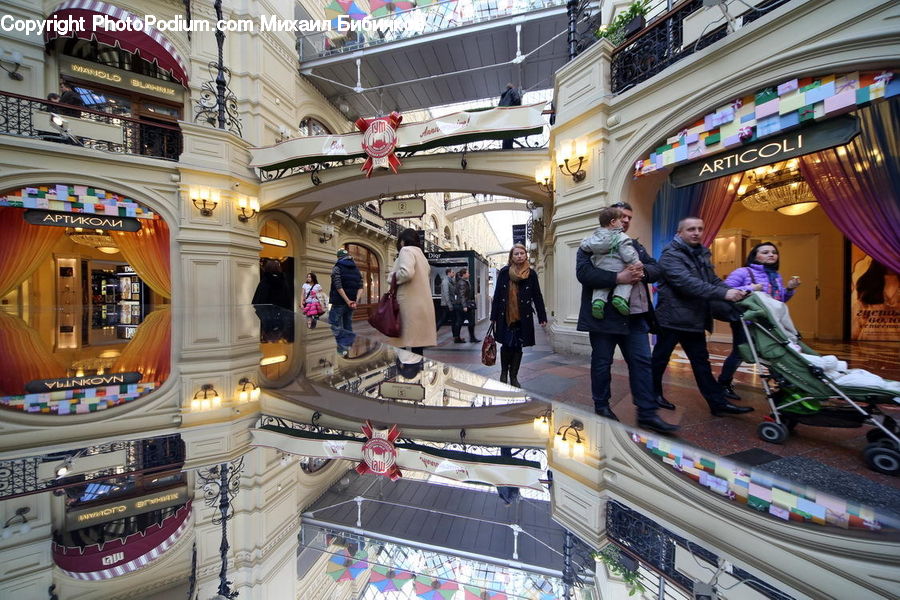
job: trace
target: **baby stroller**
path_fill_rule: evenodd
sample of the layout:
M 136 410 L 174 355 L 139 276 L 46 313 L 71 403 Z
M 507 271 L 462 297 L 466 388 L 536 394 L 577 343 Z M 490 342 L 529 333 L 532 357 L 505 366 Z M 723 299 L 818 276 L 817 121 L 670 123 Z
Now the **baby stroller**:
M 822 357 L 802 342 L 790 319 L 786 305 L 765 294 L 754 292 L 736 304 L 742 312 L 744 329 L 749 343 L 739 345 L 739 350 L 744 360 L 765 367 L 762 382 L 772 413 L 758 427 L 758 435 L 764 441 L 781 444 L 798 424 L 814 426 L 852 428 L 870 424 L 876 427 L 867 433 L 868 444 L 863 453 L 867 466 L 878 472 L 893 475 L 900 473 L 900 440 L 897 421 L 880 411 L 879 404 L 900 404 L 900 382 L 888 381 L 870 373 L 856 369 L 847 370 L 846 364 L 833 357 Z

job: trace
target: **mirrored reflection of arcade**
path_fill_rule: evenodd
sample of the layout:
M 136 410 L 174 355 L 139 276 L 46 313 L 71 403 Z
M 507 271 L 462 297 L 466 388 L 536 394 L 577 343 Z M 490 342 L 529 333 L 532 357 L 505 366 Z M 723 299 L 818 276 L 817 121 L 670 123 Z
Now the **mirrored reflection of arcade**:
M 169 228 L 160 216 L 138 202 L 119 193 L 83 185 L 47 184 L 7 190 L 0 195 L 0 253 L 4 258 L 0 273 L 0 342 L 5 362 L 0 378 L 0 403 L 4 408 L 28 413 L 62 415 L 91 413 L 129 402 L 158 388 L 167 378 L 170 370 L 171 338 L 169 250 Z

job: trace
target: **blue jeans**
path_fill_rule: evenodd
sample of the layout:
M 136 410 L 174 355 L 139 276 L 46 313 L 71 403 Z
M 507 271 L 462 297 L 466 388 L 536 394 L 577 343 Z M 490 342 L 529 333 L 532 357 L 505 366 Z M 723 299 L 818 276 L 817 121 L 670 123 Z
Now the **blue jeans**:
M 591 363 L 591 390 L 595 409 L 608 408 L 611 395 L 611 368 L 616 345 L 620 348 L 629 370 L 629 380 L 633 401 L 636 407 L 639 419 L 653 418 L 658 408 L 654 398 L 652 385 L 651 354 L 648 337 L 649 327 L 643 316 L 631 316 L 629 322 L 629 334 L 613 334 L 590 332 L 589 337 L 592 346 Z
M 329 323 L 331 326 L 333 334 L 337 335 L 339 330 L 344 330 L 352 333 L 352 309 L 347 305 L 332 304 L 329 314 Z

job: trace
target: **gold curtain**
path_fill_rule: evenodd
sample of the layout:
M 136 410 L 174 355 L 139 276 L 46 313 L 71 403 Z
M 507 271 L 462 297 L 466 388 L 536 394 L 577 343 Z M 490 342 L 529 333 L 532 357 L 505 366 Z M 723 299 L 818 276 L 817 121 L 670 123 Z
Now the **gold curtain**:
M 64 234 L 64 229 L 60 227 L 41 226 L 28 224 L 23 217 L 24 209 L 12 207 L 0 207 L 0 297 L 4 297 L 28 278 L 50 255 L 53 248 Z
M 17 395 L 25 393 L 24 387 L 26 383 L 33 380 L 61 378 L 66 377 L 66 370 L 55 358 L 37 332 L 18 317 L 0 311 L 0 355 L 2 362 L 0 369 L 0 395 Z M 42 227 L 35 227 L 39 229 L 51 229 Z
M 162 218 L 140 219 L 142 226 L 138 232 L 110 232 L 121 251 L 125 261 L 134 268 L 139 277 L 157 293 L 166 298 L 171 298 L 170 257 L 169 230 Z
M 171 312 L 169 306 L 164 306 L 150 313 L 138 328 L 133 338 L 128 344 L 112 368 L 113 372 L 140 372 L 143 376 L 141 382 L 155 382 L 160 385 L 168 378 L 171 362 Z

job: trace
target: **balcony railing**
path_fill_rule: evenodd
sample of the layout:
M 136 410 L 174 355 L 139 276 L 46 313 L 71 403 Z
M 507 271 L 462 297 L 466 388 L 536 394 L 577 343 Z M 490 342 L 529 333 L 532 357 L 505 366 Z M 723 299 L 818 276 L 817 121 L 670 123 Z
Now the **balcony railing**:
M 651 21 L 647 27 L 617 47 L 613 53 L 611 69 L 611 89 L 613 93 L 619 93 L 653 77 L 671 65 L 724 38 L 727 34 L 727 21 L 724 17 L 698 39 L 684 44 L 683 25 L 685 18 L 703 8 L 704 0 L 687 0 Z M 744 26 L 791 0 L 768 0 L 757 5 L 737 18 Z
M 177 161 L 182 151 L 182 134 L 179 127 L 132 117 L 111 114 L 82 107 L 72 107 L 40 99 L 5 92 L 0 94 L 0 134 L 27 137 L 118 153 L 146 156 Z M 50 124 L 50 114 L 61 115 L 70 134 L 65 134 Z

